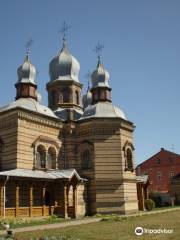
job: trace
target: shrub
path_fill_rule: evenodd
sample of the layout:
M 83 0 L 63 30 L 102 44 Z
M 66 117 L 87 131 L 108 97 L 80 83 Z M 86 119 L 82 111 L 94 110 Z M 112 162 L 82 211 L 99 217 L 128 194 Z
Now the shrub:
M 160 196 L 155 196 L 153 199 L 155 203 L 156 207 L 161 207 L 162 205 L 162 200 Z
M 155 206 L 155 204 L 153 200 L 151 199 L 145 199 L 144 203 L 145 205 L 146 210 L 151 211 Z

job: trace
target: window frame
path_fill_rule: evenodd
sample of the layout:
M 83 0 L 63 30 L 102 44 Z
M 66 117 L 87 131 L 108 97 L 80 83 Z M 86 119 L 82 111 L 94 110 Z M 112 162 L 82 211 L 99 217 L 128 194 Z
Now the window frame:
M 45 169 L 47 164 L 46 162 L 46 158 L 47 154 L 46 153 L 46 149 L 44 145 L 40 144 L 39 144 L 36 149 L 36 168 L 43 169 Z
M 85 170 L 89 170 L 91 167 L 91 154 L 89 149 L 87 147 L 82 153 L 82 169 Z
M 76 89 L 75 94 L 76 100 L 76 104 L 79 105 L 80 103 L 80 98 L 79 93 Z
M 157 171 L 156 175 L 157 179 L 157 182 L 161 182 L 162 180 L 162 172 L 161 171 Z
M 48 149 L 47 154 L 47 167 L 45 168 L 50 169 L 56 169 L 56 164 L 57 160 L 56 157 L 57 159 L 56 155 L 56 151 L 54 147 L 50 146 Z M 50 157 L 51 155 L 51 159 L 50 161 Z

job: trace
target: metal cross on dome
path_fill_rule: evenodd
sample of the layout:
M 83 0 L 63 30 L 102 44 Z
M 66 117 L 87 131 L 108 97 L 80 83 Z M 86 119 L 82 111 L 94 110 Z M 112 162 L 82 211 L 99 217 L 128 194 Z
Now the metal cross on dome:
M 26 54 L 29 59 L 30 51 L 31 53 L 31 48 L 33 44 L 33 39 L 31 38 L 26 42 L 25 46 L 26 50 Z
M 64 44 L 66 40 L 66 34 L 67 32 L 70 28 L 70 26 L 66 24 L 66 23 L 64 20 L 61 30 L 59 32 L 63 34 L 63 39 L 62 37 L 63 43 Z
M 104 48 L 104 44 L 103 46 L 99 41 L 95 47 L 94 51 L 97 55 L 98 59 L 98 61 L 100 61 L 102 56 L 102 52 Z

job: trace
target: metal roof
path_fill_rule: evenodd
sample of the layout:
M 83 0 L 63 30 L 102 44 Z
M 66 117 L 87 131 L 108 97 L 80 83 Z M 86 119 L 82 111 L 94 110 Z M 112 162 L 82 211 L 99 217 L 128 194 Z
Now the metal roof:
M 17 100 L 16 100 L 5 106 L 0 108 L 0 112 L 2 112 L 19 107 L 23 109 L 26 109 L 35 112 L 37 112 L 44 115 L 56 118 L 56 119 L 58 118 L 53 112 L 51 109 L 41 104 L 37 101 L 31 98 L 21 98 Z
M 70 179 L 74 176 L 76 176 L 78 180 L 86 180 L 82 178 L 81 178 L 75 169 L 61 170 L 52 170 L 44 171 L 40 170 L 22 169 L 15 169 L 11 170 L 5 171 L 0 172 L 0 178 L 1 176 L 18 177 L 30 178 L 43 179 L 48 179 L 52 180 L 61 179 Z
M 109 87 L 108 81 L 109 79 L 109 74 L 108 72 L 104 67 L 100 61 L 98 61 L 98 64 L 96 70 L 92 73 L 91 78 L 92 86 L 93 88 L 98 87 Z
M 63 120 L 67 120 L 69 115 L 69 111 L 71 111 L 73 115 L 74 120 L 76 120 L 80 119 L 81 115 L 82 117 L 83 111 L 79 109 L 70 108 L 66 109 L 68 108 L 64 108 L 58 107 L 54 112 L 58 118 L 62 119 Z
M 30 63 L 29 58 L 29 57 L 27 54 L 23 64 L 19 67 L 17 71 L 18 75 L 18 79 L 17 83 L 30 83 L 34 85 L 38 85 L 36 83 L 36 70 L 34 65 Z
M 86 108 L 85 109 L 83 116 L 82 115 L 81 119 L 92 118 L 92 117 L 99 118 L 105 117 L 106 118 L 121 118 L 127 120 L 127 119 L 123 111 L 117 107 L 113 106 L 112 103 L 108 102 L 98 102 L 97 104 L 91 105 L 90 105 Z

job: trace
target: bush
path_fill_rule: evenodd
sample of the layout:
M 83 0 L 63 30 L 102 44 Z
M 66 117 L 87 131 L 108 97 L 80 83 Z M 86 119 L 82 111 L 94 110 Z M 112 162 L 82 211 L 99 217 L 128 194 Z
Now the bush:
M 154 193 L 150 193 L 149 198 L 153 200 L 155 202 L 155 206 L 158 207 L 168 206 L 172 206 L 172 201 L 171 196 L 167 193 L 153 192 Z
M 144 203 L 145 205 L 146 210 L 151 211 L 155 206 L 155 202 L 151 199 L 146 199 Z
M 160 196 L 155 196 L 153 199 L 155 203 L 156 208 L 157 207 L 161 207 L 162 205 L 162 200 Z

